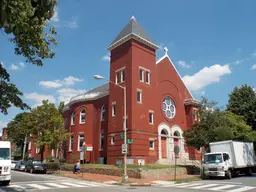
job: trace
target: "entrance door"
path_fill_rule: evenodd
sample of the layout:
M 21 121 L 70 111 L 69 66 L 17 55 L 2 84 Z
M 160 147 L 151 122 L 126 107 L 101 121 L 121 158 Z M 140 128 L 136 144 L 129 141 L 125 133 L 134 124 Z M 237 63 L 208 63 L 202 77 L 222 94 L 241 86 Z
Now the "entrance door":
M 167 151 L 166 144 L 166 137 L 161 137 L 161 142 L 162 154 L 162 158 L 166 158 L 167 157 L 166 154 L 166 149 Z

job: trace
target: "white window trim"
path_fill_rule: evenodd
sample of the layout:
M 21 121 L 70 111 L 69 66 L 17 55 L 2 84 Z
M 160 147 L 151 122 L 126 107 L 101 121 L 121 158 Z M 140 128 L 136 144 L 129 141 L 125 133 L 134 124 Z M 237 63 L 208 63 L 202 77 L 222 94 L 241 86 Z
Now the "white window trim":
M 80 143 L 80 135 L 84 135 L 84 133 L 83 132 L 79 132 L 78 135 L 78 142 L 77 151 L 80 151 L 80 145 L 79 147 Z
M 104 105 L 106 104 L 102 105 L 101 110 L 101 121 L 105 121 L 106 115 L 103 120 L 103 114 L 107 113 L 106 112 L 106 105 Z
M 121 83 L 125 82 L 125 78 L 123 81 L 123 72 L 126 79 L 125 72 L 125 70 L 121 70 L 123 71 L 120 71 L 121 75 Z
M 154 125 L 154 111 L 150 110 L 149 111 L 149 115 L 152 115 L 152 122 L 150 122 L 150 117 L 149 119 L 149 123 L 150 125 Z
M 73 137 L 73 142 L 74 140 L 74 135 L 72 133 L 69 138 L 69 151 L 73 151 L 73 149 L 71 149 L 71 137 Z
M 28 149 L 29 150 L 31 150 L 32 146 L 32 142 L 30 141 L 29 140 Z
M 111 145 L 114 145 L 115 143 L 114 139 L 115 141 L 115 135 L 112 135 L 111 138 Z
M 103 145 L 101 149 L 102 142 L 102 138 L 104 141 L 104 132 L 100 132 L 100 140 L 99 151 L 103 151 L 104 150 L 104 146 Z
M 144 76 L 145 72 L 144 74 L 145 70 L 143 68 L 139 67 L 139 78 L 140 82 L 144 82 Z M 140 78 L 141 74 L 141 69 L 142 71 L 142 79 Z
M 115 71 L 115 72 L 119 72 L 125 69 L 126 67 L 125 66 L 116 70 Z
M 150 71 L 146 71 L 145 73 L 146 75 L 146 84 L 150 84 Z M 147 80 L 147 73 L 148 75 L 148 83 Z
M 148 146 L 150 147 L 149 148 L 150 150 L 154 150 L 155 148 L 155 141 L 153 140 L 149 140 L 149 144 L 151 142 L 153 142 L 153 147 Z
M 71 125 L 74 125 L 75 123 L 73 119 L 73 115 L 75 115 L 75 112 L 72 112 L 71 117 Z
M 39 154 L 40 150 L 37 146 L 36 149 L 36 154 Z
M 115 83 L 118 84 L 121 82 L 118 82 L 118 78 L 120 77 L 120 72 L 118 71 L 119 72 L 115 72 Z M 119 80 L 120 80 L 120 79 L 119 78 Z
M 83 108 L 80 112 L 80 118 L 79 123 L 81 124 L 85 124 L 86 118 L 86 110 L 84 109 Z M 82 113 L 83 109 L 85 111 L 84 116 L 85 114 L 85 118 L 84 122 L 80 121 L 82 120 Z
M 112 102 L 112 110 L 111 111 L 112 117 L 115 117 L 116 115 L 116 102 Z M 114 107 L 115 105 L 115 109 L 114 111 Z M 115 113 L 114 114 L 114 112 L 115 112 Z
M 142 103 L 142 90 L 138 89 L 137 88 L 136 97 L 137 103 L 141 103 L 140 104 Z M 140 95 L 140 101 L 138 101 L 137 95 L 139 91 Z

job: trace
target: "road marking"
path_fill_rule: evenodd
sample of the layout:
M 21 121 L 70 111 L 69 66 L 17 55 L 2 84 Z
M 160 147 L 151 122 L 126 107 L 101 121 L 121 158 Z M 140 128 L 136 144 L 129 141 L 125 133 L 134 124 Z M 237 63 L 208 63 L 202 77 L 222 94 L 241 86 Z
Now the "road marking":
M 203 183 L 193 183 L 195 184 L 190 184 L 180 185 L 178 184 L 174 186 L 178 187 L 193 187 L 199 185 L 203 185 Z
M 36 184 L 26 184 L 29 186 L 39 189 L 51 189 L 48 187 Z
M 27 188 L 25 187 L 24 187 L 17 185 L 13 184 L 15 185 L 12 184 L 6 187 L 11 188 L 15 188 L 16 191 L 24 191 L 22 190 Z
M 227 191 L 228 192 L 242 192 L 251 190 L 256 188 L 256 187 L 245 186 L 240 188 L 239 188 Z
M 44 184 L 55 187 L 60 188 L 68 188 L 69 186 L 60 185 L 56 183 L 44 183 Z
M 190 188 L 197 189 L 205 188 L 210 187 L 217 186 L 220 184 L 209 184 L 200 186 L 192 187 Z
M 211 190 L 215 190 L 213 191 L 221 190 L 234 187 L 237 187 L 237 185 L 225 185 L 217 187 L 210 189 Z
M 87 186 L 79 184 L 70 183 L 62 182 L 61 184 L 75 187 L 87 187 Z

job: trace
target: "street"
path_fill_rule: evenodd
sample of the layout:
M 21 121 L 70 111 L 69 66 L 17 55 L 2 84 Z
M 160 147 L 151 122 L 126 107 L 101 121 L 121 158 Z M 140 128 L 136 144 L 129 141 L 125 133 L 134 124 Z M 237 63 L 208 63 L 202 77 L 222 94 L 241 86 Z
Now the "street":
M 160 190 L 164 192 L 170 191 L 177 192 L 192 192 L 196 191 L 200 192 L 213 191 L 240 192 L 252 192 L 256 191 L 256 185 L 255 180 L 256 176 L 252 177 L 238 177 L 231 180 L 225 180 L 215 179 L 200 181 L 191 182 L 189 183 L 175 184 L 171 182 L 160 182 L 149 187 L 125 186 L 121 186 L 111 185 L 89 181 L 58 176 L 50 175 L 25 173 L 23 172 L 12 171 L 12 181 L 8 187 L 2 186 L 1 185 L 0 192 L 7 192 L 28 191 L 49 192 L 53 191 L 62 192 L 70 191 L 71 188 L 73 192 L 81 192 L 85 190 L 95 192 L 102 192 L 103 189 L 106 192 L 127 192 L 133 190 L 144 192 L 156 192 Z

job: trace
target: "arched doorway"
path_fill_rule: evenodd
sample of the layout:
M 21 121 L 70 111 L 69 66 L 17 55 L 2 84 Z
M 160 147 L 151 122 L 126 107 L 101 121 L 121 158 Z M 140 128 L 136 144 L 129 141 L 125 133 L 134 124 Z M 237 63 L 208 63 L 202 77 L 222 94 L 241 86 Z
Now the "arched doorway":
M 161 132 L 161 146 L 162 158 L 167 158 L 167 146 L 168 142 L 167 144 L 168 131 L 165 129 L 164 128 Z

